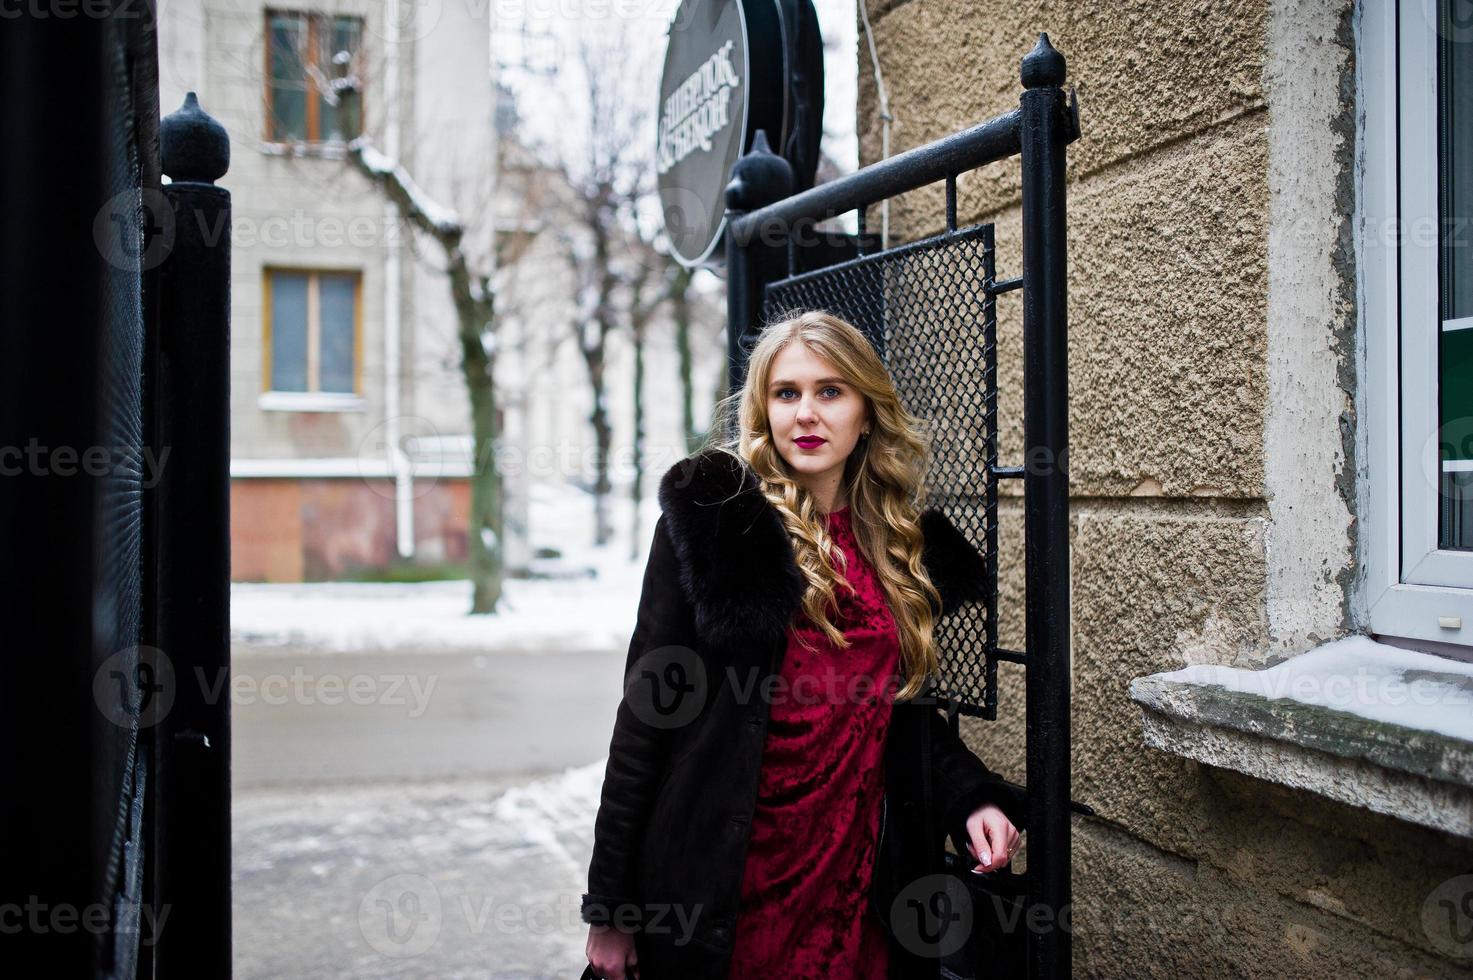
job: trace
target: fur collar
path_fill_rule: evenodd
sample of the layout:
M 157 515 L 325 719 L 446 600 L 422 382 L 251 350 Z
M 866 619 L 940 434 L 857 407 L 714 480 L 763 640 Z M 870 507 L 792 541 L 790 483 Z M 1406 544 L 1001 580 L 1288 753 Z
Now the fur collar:
M 786 532 L 776 511 L 760 493 L 756 475 L 740 460 L 720 450 L 706 449 L 674 465 L 661 479 L 657 493 L 675 551 L 683 590 L 694 608 L 696 630 L 703 636 L 734 642 L 768 644 L 780 640 L 799 605 L 805 585 Z M 962 602 L 983 599 L 986 590 L 984 558 L 941 511 L 928 507 L 919 517 L 925 541 L 922 560 L 942 599 L 942 616 Z

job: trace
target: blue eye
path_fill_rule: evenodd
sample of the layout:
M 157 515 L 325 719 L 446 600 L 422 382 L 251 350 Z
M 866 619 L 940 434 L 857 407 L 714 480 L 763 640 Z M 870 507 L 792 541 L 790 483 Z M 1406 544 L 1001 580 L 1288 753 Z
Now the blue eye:
M 791 388 L 782 388 L 775 392 L 776 396 L 781 400 L 787 400 L 784 396 L 790 392 L 796 394 L 796 390 Z M 822 392 L 834 392 L 833 398 L 843 393 L 839 387 L 832 385 L 823 387 Z

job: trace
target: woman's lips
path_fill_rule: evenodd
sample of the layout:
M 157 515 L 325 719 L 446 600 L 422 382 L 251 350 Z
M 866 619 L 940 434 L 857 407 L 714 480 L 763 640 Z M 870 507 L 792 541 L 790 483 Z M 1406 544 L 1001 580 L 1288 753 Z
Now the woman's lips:
M 814 437 L 801 437 L 794 440 L 801 448 L 815 448 L 827 441 L 820 437 L 812 436 Z

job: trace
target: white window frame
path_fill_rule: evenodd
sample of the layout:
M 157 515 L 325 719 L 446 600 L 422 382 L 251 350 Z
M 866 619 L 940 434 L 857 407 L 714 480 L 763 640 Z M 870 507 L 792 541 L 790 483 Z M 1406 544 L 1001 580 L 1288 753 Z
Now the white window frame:
M 1434 331 L 1402 329 L 1405 324 L 1438 322 L 1436 0 L 1363 0 L 1360 27 L 1361 101 L 1358 151 L 1360 208 L 1357 244 L 1360 254 L 1360 314 L 1363 345 L 1361 400 L 1366 457 L 1362 535 L 1366 573 L 1361 600 L 1365 621 L 1373 634 L 1473 646 L 1473 553 L 1438 549 L 1437 352 Z
M 1473 644 L 1473 553 L 1438 550 L 1438 366 L 1434 332 L 1402 329 L 1403 324 L 1435 322 L 1438 315 L 1438 198 L 1436 138 L 1436 0 L 1363 0 L 1360 29 L 1361 109 L 1358 154 L 1361 222 L 1357 234 L 1361 273 L 1360 300 L 1361 333 L 1365 343 L 1361 374 L 1365 456 L 1363 614 L 1372 634 L 1457 644 Z

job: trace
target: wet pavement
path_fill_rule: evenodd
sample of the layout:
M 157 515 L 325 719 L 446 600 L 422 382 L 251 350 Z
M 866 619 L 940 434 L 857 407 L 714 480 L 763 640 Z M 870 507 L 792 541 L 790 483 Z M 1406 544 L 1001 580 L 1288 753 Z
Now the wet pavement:
M 237 646 L 233 666 L 235 975 L 243 980 L 297 978 L 569 978 L 581 972 L 587 931 L 578 915 L 623 657 L 605 651 L 482 655 L 464 652 L 334 653 L 275 649 L 265 654 Z

